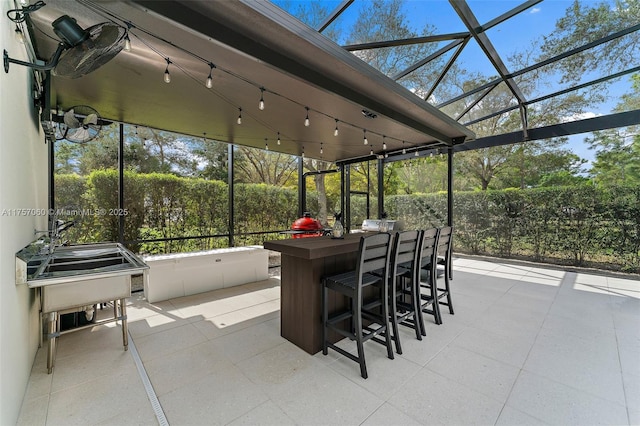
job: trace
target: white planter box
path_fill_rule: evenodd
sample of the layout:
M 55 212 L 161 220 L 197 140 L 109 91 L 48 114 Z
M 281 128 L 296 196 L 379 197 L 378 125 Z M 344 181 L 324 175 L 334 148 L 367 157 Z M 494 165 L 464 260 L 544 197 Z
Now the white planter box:
M 209 291 L 268 279 L 268 251 L 262 248 L 250 247 L 238 247 L 198 252 L 182 253 L 166 255 L 151 255 L 143 258 L 149 269 L 144 282 L 144 291 L 146 299 L 150 302 L 155 302 Z

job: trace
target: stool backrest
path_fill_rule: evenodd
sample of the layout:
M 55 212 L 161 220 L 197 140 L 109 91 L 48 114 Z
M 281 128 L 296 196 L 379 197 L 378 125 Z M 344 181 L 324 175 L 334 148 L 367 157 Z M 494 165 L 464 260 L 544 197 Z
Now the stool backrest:
M 422 231 L 414 230 L 410 231 L 399 232 L 395 238 L 391 258 L 390 276 L 394 278 L 397 274 L 397 269 L 398 265 L 404 264 L 413 271 L 419 267 L 418 262 L 419 248 L 421 244 Z
M 425 269 L 429 268 L 435 275 L 437 260 L 437 251 L 439 240 L 439 236 L 440 230 L 436 228 L 433 228 L 422 231 L 422 243 L 419 251 L 420 267 L 416 273 L 420 274 L 420 269 Z M 418 280 L 421 278 L 418 274 Z
M 361 237 L 359 249 L 359 260 L 357 268 L 358 275 L 376 270 L 384 270 L 384 276 L 388 276 L 389 263 L 391 248 L 391 235 L 388 233 L 377 233 L 379 234 Z

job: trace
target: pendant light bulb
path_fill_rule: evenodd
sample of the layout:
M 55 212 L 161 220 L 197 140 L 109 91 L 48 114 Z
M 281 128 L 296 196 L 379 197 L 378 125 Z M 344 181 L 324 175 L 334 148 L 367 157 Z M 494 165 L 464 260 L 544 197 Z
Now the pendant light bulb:
M 335 122 L 336 120 L 336 126 L 334 132 L 334 136 L 336 136 L 336 138 L 339 134 L 338 124 L 338 120 L 336 118 Z
M 433 158 L 434 156 L 433 152 L 430 153 L 430 158 Z
M 265 150 L 268 151 L 269 149 L 268 145 L 267 138 L 265 138 Z
M 239 114 L 237 120 L 237 124 L 240 125 L 242 124 L 242 110 L 243 109 L 239 108 Z
M 306 111 L 306 116 L 304 122 L 305 127 L 309 127 L 310 123 L 309 116 L 309 108 L 307 107 L 305 107 Z
M 210 71 L 205 83 L 205 87 L 209 89 L 213 87 L 213 85 L 212 72 L 215 67 L 212 63 L 209 63 L 210 69 Z
M 382 149 L 385 150 L 387 149 L 387 146 L 385 141 L 385 137 L 383 134 L 383 138 Z
M 131 42 L 127 32 L 124 38 L 125 40 L 124 49 L 126 52 L 130 52 L 131 50 Z
M 280 145 L 281 143 L 280 133 L 278 131 L 277 136 L 277 145 Z
M 406 154 L 406 147 L 404 146 L 405 142 L 406 141 L 402 141 L 403 145 L 402 154 Z
M 363 130 L 363 134 L 364 136 L 363 141 L 364 145 L 368 145 L 368 140 L 366 136 L 366 130 L 367 129 Z
M 168 58 L 166 58 L 167 65 L 164 74 L 164 82 L 166 83 L 170 83 L 171 81 L 171 76 L 169 72 L 168 68 L 171 63 L 170 59 Z
M 323 154 L 323 146 L 321 142 L 320 153 L 322 156 Z
M 259 107 L 260 110 L 264 110 L 265 108 L 265 104 L 263 95 L 265 90 L 262 86 L 260 89 L 261 93 L 261 95 L 258 107 Z
M 304 146 L 302 148 L 301 157 L 303 158 L 305 157 Z
M 370 155 L 374 155 L 373 148 L 371 148 L 370 151 Z
M 414 154 L 415 157 L 418 157 L 419 155 L 418 150 L 416 150 Z

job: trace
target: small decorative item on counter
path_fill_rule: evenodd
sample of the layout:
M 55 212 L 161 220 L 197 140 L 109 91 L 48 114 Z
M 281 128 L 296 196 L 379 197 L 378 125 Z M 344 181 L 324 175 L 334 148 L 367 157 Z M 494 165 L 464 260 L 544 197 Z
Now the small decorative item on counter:
M 344 228 L 341 222 L 341 214 L 342 213 L 338 212 L 334 214 L 335 220 L 332 231 L 332 238 L 336 239 L 340 239 L 344 238 Z
M 381 213 L 381 218 L 379 226 L 379 231 L 382 232 L 388 232 L 389 230 L 389 224 L 387 220 L 387 214 L 388 213 L 385 212 Z

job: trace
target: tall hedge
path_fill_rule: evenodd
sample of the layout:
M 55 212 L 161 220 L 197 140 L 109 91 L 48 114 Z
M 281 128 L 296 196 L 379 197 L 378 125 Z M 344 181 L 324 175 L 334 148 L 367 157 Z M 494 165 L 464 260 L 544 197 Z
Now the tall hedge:
M 592 266 L 640 273 L 640 187 L 599 188 L 587 185 L 583 186 L 454 193 L 455 252 L 519 258 L 581 266 Z M 147 253 L 191 251 L 226 246 L 229 231 L 228 204 L 228 187 L 225 182 L 179 177 L 170 174 L 125 172 L 125 208 L 124 225 L 125 241 L 179 238 L 173 241 L 145 242 L 132 246 L 136 250 Z M 86 178 L 76 175 L 56 175 L 56 206 L 75 207 L 88 214 L 78 217 L 76 226 L 66 234 L 72 242 L 114 241 L 118 239 L 118 175 L 116 170 L 96 170 Z M 262 184 L 236 184 L 234 205 L 236 245 L 260 244 L 264 239 L 279 238 L 278 231 L 288 229 L 297 216 L 297 193 L 295 189 L 275 187 Z M 447 193 L 386 196 L 385 211 L 405 229 L 420 229 L 443 226 L 447 220 Z M 354 197 L 352 204 L 352 226 L 357 227 L 366 216 L 365 197 Z M 372 197 L 370 215 L 376 217 L 377 200 Z M 319 207 L 311 202 L 306 208 L 315 213 Z M 268 235 L 256 234 L 271 231 Z

